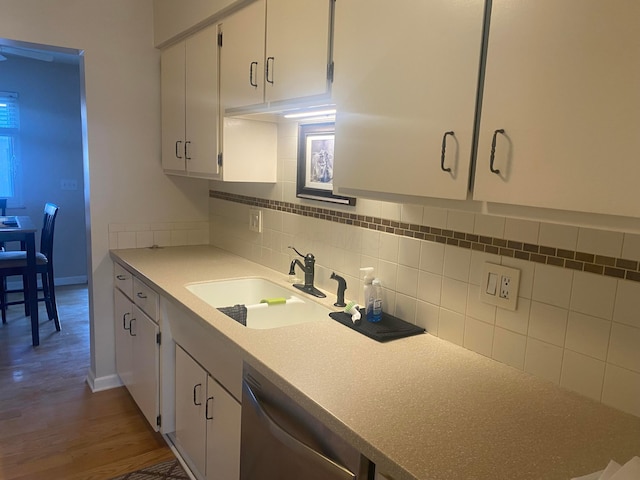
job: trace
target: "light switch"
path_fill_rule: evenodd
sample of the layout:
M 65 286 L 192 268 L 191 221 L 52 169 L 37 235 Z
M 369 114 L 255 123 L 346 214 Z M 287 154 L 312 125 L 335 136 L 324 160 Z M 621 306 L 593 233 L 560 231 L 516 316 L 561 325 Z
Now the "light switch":
M 492 273 L 490 272 L 488 276 L 488 279 L 486 291 L 487 294 L 495 296 L 497 288 L 497 284 L 498 276 L 496 273 Z

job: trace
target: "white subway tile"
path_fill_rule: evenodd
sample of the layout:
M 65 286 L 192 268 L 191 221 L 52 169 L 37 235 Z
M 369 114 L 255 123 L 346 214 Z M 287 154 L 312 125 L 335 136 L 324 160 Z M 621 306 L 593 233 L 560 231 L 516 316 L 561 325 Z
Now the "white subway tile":
M 611 277 L 584 272 L 574 272 L 570 308 L 572 310 L 610 320 L 613 315 L 616 291 L 618 281 Z
M 415 320 L 416 325 L 420 326 L 426 329 L 427 332 L 433 335 L 438 335 L 438 328 L 440 308 L 436 305 L 426 302 L 418 301 L 417 303 L 416 322 Z
M 530 300 L 523 298 L 518 298 L 517 309 L 513 311 L 498 307 L 496 310 L 496 315 L 495 324 L 500 327 L 523 335 L 527 335 L 530 307 Z
M 569 308 L 573 273 L 571 270 L 547 265 L 536 264 L 535 269 L 532 294 L 532 299 L 539 302 L 546 303 L 564 308 Z
M 171 230 L 171 246 L 182 246 L 187 245 L 187 232 L 183 230 Z M 235 243 L 231 237 L 230 239 L 232 244 Z M 224 242 L 227 244 L 230 242 Z
M 623 240 L 622 254 L 622 258 L 636 260 L 640 260 L 640 234 L 625 233 Z
M 380 233 L 379 254 L 379 258 L 386 261 L 398 263 L 399 236 L 386 233 Z
M 410 323 L 414 323 L 415 321 L 417 309 L 417 301 L 415 297 L 411 297 L 397 292 L 396 297 L 395 307 L 393 315 L 397 317 Z M 385 306 L 383 302 L 383 311 L 387 311 Z
M 468 290 L 468 294 L 466 312 L 467 316 L 491 324 L 495 324 L 496 312 L 496 306 L 483 302 L 480 297 L 480 290 L 478 286 L 470 285 Z
M 153 232 L 153 243 L 159 246 L 164 247 L 171 245 L 171 231 L 169 230 L 162 231 L 158 230 Z
M 484 236 L 499 238 L 504 238 L 505 223 L 506 219 L 504 217 L 482 214 L 476 214 L 475 217 L 474 229 L 473 233 Z
M 640 374 L 607 363 L 602 397 L 602 402 L 609 405 L 636 416 L 640 416 Z
M 117 249 L 118 247 L 118 232 L 111 232 L 108 234 L 109 240 L 109 249 Z
M 606 320 L 576 312 L 570 311 L 569 313 L 566 338 L 565 347 L 574 351 L 580 353 L 594 357 L 600 360 L 606 360 L 607 356 L 608 345 L 611 328 L 611 322 Z
M 492 351 L 494 330 L 494 326 L 477 320 L 467 316 L 465 322 L 464 343 L 464 347 L 481 354 L 490 358 Z
M 442 274 L 443 272 L 444 258 L 445 246 L 439 243 L 426 241 L 421 243 L 420 264 L 420 270 L 426 271 L 431 273 Z
M 636 282 L 619 280 L 616 295 L 613 317 L 613 321 L 640 328 L 640 283 Z
M 384 288 L 390 289 L 395 291 L 397 287 L 398 266 L 396 263 L 380 260 L 378 265 L 378 269 L 374 273 L 375 277 L 379 278 L 381 283 Z
M 526 336 L 521 335 L 495 326 L 494 338 L 493 343 L 492 358 L 498 361 L 522 370 L 524 369 L 524 362 L 526 346 Z
M 438 336 L 443 339 L 462 346 L 464 341 L 464 335 L 465 319 L 464 315 L 444 308 L 440 308 L 438 330 Z
M 540 225 L 538 244 L 551 247 L 574 251 L 577 247 L 578 232 L 580 228 L 574 226 L 546 223 L 542 222 Z
M 382 209 L 381 214 L 382 218 L 387 219 L 394 221 L 401 221 L 401 204 L 394 203 L 390 202 L 385 202 L 381 202 Z
M 460 232 L 472 233 L 474 230 L 475 214 L 470 212 L 459 211 L 453 210 L 448 210 L 447 221 L 447 229 L 448 229 Z
M 528 335 L 533 338 L 562 347 L 564 346 L 568 319 L 568 310 L 535 301 L 531 301 Z
M 560 385 L 567 388 L 599 401 L 601 397 L 604 377 L 605 363 L 594 358 L 569 350 L 565 349 L 561 374 Z
M 450 278 L 466 282 L 468 282 L 470 269 L 471 257 L 471 249 L 464 249 L 454 246 L 448 245 L 445 246 L 444 259 L 444 276 Z
M 429 273 L 430 272 L 419 271 L 417 297 L 420 300 L 428 302 L 439 306 L 441 301 L 442 279 L 441 275 Z
M 404 265 L 416 268 L 419 268 L 420 256 L 421 242 L 415 239 L 406 237 L 401 237 L 399 240 L 398 263 Z
M 622 252 L 623 237 L 623 233 L 619 232 L 592 229 L 590 228 L 580 228 L 578 238 L 577 251 L 613 257 L 620 257 Z
M 429 207 L 425 206 L 424 208 L 422 225 L 438 228 L 446 228 L 447 224 L 447 210 L 445 209 L 434 207 Z
M 119 231 L 117 234 L 117 243 L 119 249 L 132 248 L 137 248 L 136 241 L 136 233 L 131 231 Z
M 553 345 L 528 337 L 525 358 L 525 371 L 539 377 L 544 378 L 553 382 L 559 385 L 562 366 L 563 352 L 563 348 Z
M 459 313 L 464 314 L 466 310 L 466 304 L 468 284 L 454 279 L 443 278 L 442 284 L 441 301 L 441 306 L 445 308 Z
M 418 269 L 409 267 L 399 264 L 397 272 L 397 277 L 396 292 L 416 298 L 418 286 Z
M 620 324 L 614 322 L 612 326 L 608 357 L 607 361 L 617 365 L 634 371 L 640 374 L 640 328 L 631 327 L 626 325 Z M 640 396 L 638 400 L 640 404 Z
M 526 242 L 526 243 L 537 244 L 539 235 L 540 223 L 534 221 L 511 218 L 506 218 L 504 238 L 515 241 Z
M 424 210 L 423 206 L 419 205 L 403 204 L 401 210 L 401 221 L 405 223 L 422 225 Z
M 482 285 L 485 281 L 483 275 L 484 263 L 500 264 L 501 256 L 473 250 L 471 252 L 471 259 L 469 277 L 469 283 L 476 285 Z
M 376 231 L 368 229 L 364 229 L 362 233 L 362 255 L 371 256 L 369 257 L 379 258 L 380 240 L 380 233 Z

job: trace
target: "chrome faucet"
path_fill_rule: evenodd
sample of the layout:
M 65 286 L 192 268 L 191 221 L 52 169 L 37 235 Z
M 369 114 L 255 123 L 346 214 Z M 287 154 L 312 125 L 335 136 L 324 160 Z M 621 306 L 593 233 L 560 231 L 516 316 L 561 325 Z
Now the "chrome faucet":
M 303 291 L 304 292 L 322 299 L 327 296 L 313 285 L 315 272 L 315 258 L 313 254 L 309 253 L 303 255 L 292 246 L 287 247 L 293 249 L 298 255 L 304 259 L 304 265 L 299 259 L 295 258 L 290 265 L 289 275 L 295 275 L 295 268 L 296 263 L 304 273 L 304 284 L 294 284 L 293 286 Z

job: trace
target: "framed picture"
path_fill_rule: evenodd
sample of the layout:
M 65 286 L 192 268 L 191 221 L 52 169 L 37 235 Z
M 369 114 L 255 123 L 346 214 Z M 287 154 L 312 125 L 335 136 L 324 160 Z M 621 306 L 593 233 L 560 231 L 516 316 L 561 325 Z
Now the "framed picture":
M 333 194 L 334 143 L 335 131 L 334 123 L 326 123 L 304 124 L 299 125 L 298 146 L 297 185 L 297 197 L 330 202 L 348 205 L 355 205 L 356 198 Z

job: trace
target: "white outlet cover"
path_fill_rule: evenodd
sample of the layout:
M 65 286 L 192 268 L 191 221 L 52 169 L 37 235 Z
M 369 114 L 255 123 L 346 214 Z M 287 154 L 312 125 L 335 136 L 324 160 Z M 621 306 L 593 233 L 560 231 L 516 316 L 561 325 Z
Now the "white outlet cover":
M 485 262 L 483 268 L 483 273 L 480 288 L 480 298 L 483 302 L 495 305 L 498 307 L 513 311 L 517 310 L 517 303 L 520 275 L 520 270 L 506 266 Z M 503 277 L 509 278 L 509 294 L 508 298 L 501 298 L 502 281 Z M 493 295 L 489 292 L 495 292 Z

